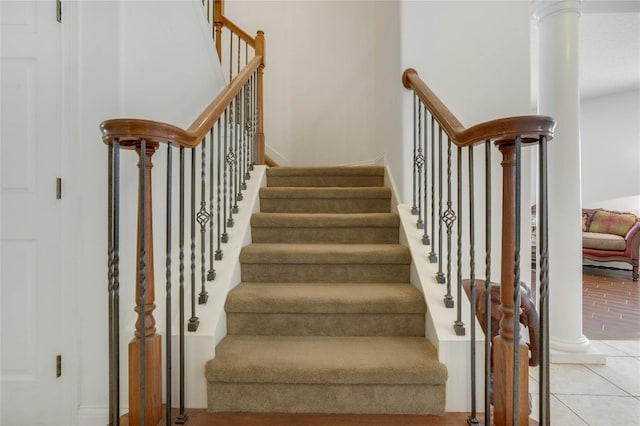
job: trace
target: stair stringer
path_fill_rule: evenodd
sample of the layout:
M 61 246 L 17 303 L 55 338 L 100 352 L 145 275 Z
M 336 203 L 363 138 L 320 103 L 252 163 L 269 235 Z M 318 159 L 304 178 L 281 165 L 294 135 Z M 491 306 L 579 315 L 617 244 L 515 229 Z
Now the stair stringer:
M 207 283 L 208 304 L 196 306 L 200 324 L 196 332 L 185 332 L 185 406 L 191 408 L 207 408 L 207 382 L 203 372 L 203 367 L 208 360 L 215 357 L 215 349 L 218 344 L 227 334 L 226 314 L 224 306 L 228 294 L 240 281 L 240 264 L 239 257 L 241 249 L 245 246 L 251 244 L 251 232 L 250 219 L 253 213 L 260 212 L 259 189 L 266 185 L 266 166 L 255 166 L 250 178 L 247 182 L 247 190 L 243 192 L 243 200 L 239 205 L 241 210 L 234 217 L 235 225 L 227 229 L 230 241 L 222 246 L 224 252 L 223 259 L 215 262 L 216 279 Z M 173 407 L 179 406 L 179 394 L 178 390 L 179 378 L 179 340 L 178 315 L 172 317 L 172 381 L 173 385 L 172 402 Z M 189 317 L 189 306 L 186 302 L 185 315 Z M 185 288 L 185 294 L 189 294 L 188 289 Z
M 466 331 L 466 336 L 457 336 L 453 327 L 457 312 L 457 308 L 445 308 L 443 300 L 447 290 L 445 285 L 436 283 L 435 277 L 438 270 L 437 264 L 431 264 L 428 260 L 429 246 L 422 243 L 423 231 L 416 228 L 416 216 L 411 214 L 411 206 L 407 204 L 398 204 L 396 208 L 400 218 L 400 244 L 407 246 L 410 250 L 412 259 L 410 282 L 423 293 L 427 307 L 425 318 L 425 336 L 437 349 L 439 361 L 446 365 L 448 373 L 445 412 L 469 412 L 471 405 L 471 389 L 470 313 L 470 302 L 463 293 L 461 309 Z M 476 373 L 477 395 L 476 403 L 478 408 L 484 407 L 484 333 L 474 317 L 476 332 Z M 452 282 L 452 293 L 457 304 L 456 283 Z

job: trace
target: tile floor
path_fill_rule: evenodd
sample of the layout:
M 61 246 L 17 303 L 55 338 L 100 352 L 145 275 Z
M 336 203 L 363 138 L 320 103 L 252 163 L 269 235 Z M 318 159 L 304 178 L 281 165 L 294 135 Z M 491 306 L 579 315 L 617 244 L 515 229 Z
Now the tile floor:
M 550 365 L 551 389 L 551 424 L 565 426 L 635 426 L 640 425 L 640 340 L 591 340 L 592 345 L 607 356 L 606 365 L 586 365 L 554 364 Z M 538 373 L 537 368 L 530 368 L 530 388 L 533 403 L 532 418 L 538 420 Z

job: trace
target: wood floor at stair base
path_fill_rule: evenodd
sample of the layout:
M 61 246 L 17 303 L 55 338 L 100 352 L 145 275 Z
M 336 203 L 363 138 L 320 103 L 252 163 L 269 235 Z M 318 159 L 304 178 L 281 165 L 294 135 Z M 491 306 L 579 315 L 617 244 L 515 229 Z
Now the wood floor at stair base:
M 232 383 L 208 382 L 208 412 L 261 412 L 304 413 L 365 414 L 395 414 L 442 415 L 445 402 L 445 385 L 380 385 L 282 384 Z

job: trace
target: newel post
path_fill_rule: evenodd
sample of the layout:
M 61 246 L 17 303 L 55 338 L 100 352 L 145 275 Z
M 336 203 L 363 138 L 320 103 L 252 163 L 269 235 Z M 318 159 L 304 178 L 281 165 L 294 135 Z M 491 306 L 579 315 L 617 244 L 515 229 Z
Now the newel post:
M 503 156 L 502 164 L 503 174 L 502 213 L 501 281 L 501 300 L 500 309 L 502 316 L 499 333 L 493 340 L 494 385 L 493 389 L 494 421 L 496 426 L 506 426 L 512 424 L 514 408 L 518 412 L 518 425 L 528 425 L 529 412 L 528 407 L 528 346 L 519 345 L 519 374 L 517 407 L 513 408 L 513 382 L 514 374 L 513 370 L 514 358 L 514 315 L 520 315 L 519 306 L 516 313 L 514 307 L 515 236 L 516 199 L 515 176 L 515 143 L 500 143 L 499 148 Z
M 215 30 L 215 39 L 216 49 L 220 62 L 222 62 L 222 41 L 221 37 L 223 24 L 222 20 L 223 12 L 223 7 L 224 5 L 223 0 L 214 0 L 214 10 L 213 19 Z
M 263 125 L 263 71 L 265 67 L 265 40 L 263 31 L 258 31 L 255 40 L 255 54 L 262 57 L 261 62 L 258 68 L 257 83 L 257 98 L 258 118 L 256 138 L 256 160 L 257 164 L 264 164 L 265 150 L 265 141 Z
M 157 425 L 161 418 L 162 390 L 161 375 L 161 336 L 156 333 L 155 320 L 152 314 L 155 308 L 153 244 L 151 170 L 153 166 L 151 158 L 159 145 L 148 142 L 144 153 L 139 143 L 135 148 L 140 160 L 137 167 L 144 167 L 140 174 L 139 186 L 138 227 L 138 240 L 136 253 L 141 257 L 136 260 L 136 306 L 134 310 L 139 314 L 143 311 L 144 319 L 144 329 L 142 331 L 140 322 L 136 321 L 134 337 L 129 345 L 129 424 L 134 425 L 140 424 L 140 417 L 144 413 L 145 425 Z M 144 370 L 144 407 L 141 407 L 141 378 Z M 141 295 L 144 291 L 144 305 L 141 306 Z M 141 351 L 144 355 L 144 363 L 141 365 Z M 144 333 L 144 351 L 141 338 Z

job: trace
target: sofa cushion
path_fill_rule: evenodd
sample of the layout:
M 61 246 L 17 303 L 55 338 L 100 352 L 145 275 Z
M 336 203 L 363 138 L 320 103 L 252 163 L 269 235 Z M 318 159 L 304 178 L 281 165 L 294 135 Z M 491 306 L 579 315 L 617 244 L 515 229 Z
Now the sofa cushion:
M 603 233 L 583 232 L 582 236 L 583 248 L 597 249 L 602 250 L 609 250 L 624 251 L 626 247 L 625 239 L 622 236 Z
M 594 214 L 589 227 L 589 232 L 594 233 L 613 234 L 624 237 L 637 219 L 636 216 L 630 213 L 620 213 L 603 210 L 597 210 Z

